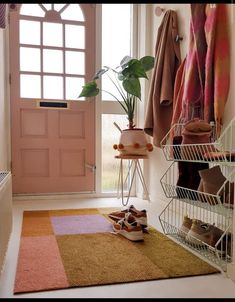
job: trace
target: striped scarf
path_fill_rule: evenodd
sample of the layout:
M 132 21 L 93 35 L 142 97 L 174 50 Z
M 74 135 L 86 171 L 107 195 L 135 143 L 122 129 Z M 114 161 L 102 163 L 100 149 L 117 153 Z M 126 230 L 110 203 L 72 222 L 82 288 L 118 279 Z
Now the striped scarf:
M 174 90 L 174 104 L 172 124 L 179 122 L 184 123 L 193 118 L 198 117 L 208 122 L 215 121 L 217 128 L 217 134 L 219 137 L 223 121 L 223 114 L 229 91 L 230 71 L 230 50 L 227 9 L 226 4 L 191 4 L 191 11 L 189 49 L 188 54 L 177 72 Z

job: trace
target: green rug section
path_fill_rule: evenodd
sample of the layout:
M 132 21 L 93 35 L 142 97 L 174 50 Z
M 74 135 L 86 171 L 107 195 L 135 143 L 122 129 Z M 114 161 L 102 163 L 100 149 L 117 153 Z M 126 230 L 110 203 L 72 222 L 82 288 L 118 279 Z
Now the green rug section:
M 218 272 L 218 270 L 207 263 L 167 237 L 167 236 L 159 232 L 151 227 L 149 230 L 149 234 L 144 234 L 144 242 L 135 246 L 145 255 L 160 269 L 166 274 L 167 278 L 181 277 L 188 276 L 207 274 Z

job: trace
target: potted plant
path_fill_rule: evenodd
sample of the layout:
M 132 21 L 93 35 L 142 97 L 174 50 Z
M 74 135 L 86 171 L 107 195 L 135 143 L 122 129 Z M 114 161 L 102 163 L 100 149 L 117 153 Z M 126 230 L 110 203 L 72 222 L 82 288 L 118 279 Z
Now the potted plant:
M 106 75 L 112 83 L 116 89 L 117 95 L 105 90 L 103 90 L 117 100 L 124 110 L 127 115 L 128 123 L 128 129 L 121 130 L 121 137 L 118 145 L 114 145 L 114 148 L 119 150 L 121 154 L 145 155 L 147 150 L 152 152 L 153 146 L 147 142 L 143 129 L 135 128 L 134 121 L 134 117 L 136 105 L 136 101 L 141 100 L 141 91 L 140 78 L 148 79 L 146 72 L 152 69 L 154 65 L 154 57 L 150 56 L 145 56 L 139 59 L 136 59 L 126 55 L 120 62 L 120 66 L 113 68 L 106 66 L 97 71 L 93 79 L 84 85 L 79 97 L 93 97 L 99 94 L 100 90 L 97 85 L 97 80 Z M 134 132 L 130 130 L 135 130 Z

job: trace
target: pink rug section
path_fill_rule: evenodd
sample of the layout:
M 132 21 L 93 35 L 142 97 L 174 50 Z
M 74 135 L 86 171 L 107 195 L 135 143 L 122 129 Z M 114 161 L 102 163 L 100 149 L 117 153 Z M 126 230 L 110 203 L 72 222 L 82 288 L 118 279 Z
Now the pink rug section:
M 47 236 L 43 237 L 23 237 L 21 238 L 17 268 L 15 282 L 14 293 L 21 292 L 26 292 L 35 291 L 64 288 L 68 288 L 69 286 L 68 282 L 61 259 L 59 252 L 58 247 L 56 240 L 54 236 Z

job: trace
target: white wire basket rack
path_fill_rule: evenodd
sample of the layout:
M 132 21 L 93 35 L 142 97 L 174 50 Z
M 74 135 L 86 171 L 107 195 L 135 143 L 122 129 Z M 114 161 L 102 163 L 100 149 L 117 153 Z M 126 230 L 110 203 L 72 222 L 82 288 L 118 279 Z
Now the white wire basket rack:
M 185 161 L 208 162 L 214 162 L 227 163 L 235 166 L 235 140 L 234 136 L 235 118 L 233 118 L 230 122 L 224 129 L 222 133 L 217 140 L 214 135 L 212 135 L 211 142 L 202 144 L 184 144 L 178 143 L 173 140 L 174 138 L 182 136 L 182 132 L 184 128 L 184 124 L 177 124 L 173 125 L 161 142 L 161 147 L 165 156 L 166 160 L 171 161 L 173 160 L 178 161 Z
M 205 208 L 201 208 L 194 204 L 185 203 L 185 201 L 173 198 L 170 201 L 160 214 L 159 219 L 164 232 L 167 235 L 172 239 L 197 255 L 222 271 L 227 271 L 227 264 L 232 261 L 232 220 L 225 216 L 211 211 Z M 197 219 L 204 223 L 213 225 L 221 230 L 220 236 L 213 245 L 209 245 L 206 241 L 197 238 L 182 230 L 182 226 L 185 215 L 186 215 L 192 219 Z
M 233 214 L 234 196 L 234 183 L 235 169 L 229 166 L 220 166 L 221 173 L 224 175 L 225 180 L 216 193 L 217 194 L 213 194 L 202 192 L 197 190 L 193 190 L 189 188 L 177 185 L 179 177 L 178 162 L 173 162 L 166 171 L 160 180 L 163 190 L 167 198 L 173 198 L 182 200 L 190 205 L 199 207 L 225 216 L 226 217 L 232 218 Z M 219 165 L 214 163 L 207 166 L 212 167 Z

